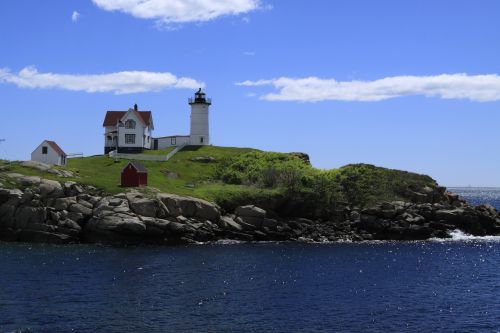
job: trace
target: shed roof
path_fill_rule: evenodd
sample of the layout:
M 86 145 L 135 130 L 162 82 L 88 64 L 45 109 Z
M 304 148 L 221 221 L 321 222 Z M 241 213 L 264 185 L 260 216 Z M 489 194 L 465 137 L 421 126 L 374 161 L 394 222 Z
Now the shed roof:
M 147 173 L 147 168 L 146 170 L 145 166 L 138 162 L 134 161 L 130 161 L 124 169 L 128 167 L 128 165 L 132 165 L 137 171 L 139 173 Z
M 60 156 L 67 156 L 67 155 L 59 146 L 56 142 L 48 140 L 46 140 L 46 141 L 51 148 Z

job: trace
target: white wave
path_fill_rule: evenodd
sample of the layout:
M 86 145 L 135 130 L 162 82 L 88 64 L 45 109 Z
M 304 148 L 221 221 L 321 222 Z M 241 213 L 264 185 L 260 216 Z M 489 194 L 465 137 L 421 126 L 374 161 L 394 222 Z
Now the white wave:
M 433 241 L 440 242 L 460 241 L 464 242 L 473 241 L 486 241 L 490 242 L 494 241 L 496 242 L 500 242 L 500 236 L 475 236 L 468 234 L 467 234 L 462 231 L 458 229 L 454 229 L 456 230 L 449 231 L 449 236 L 450 234 L 451 238 L 444 239 L 440 238 L 434 238 L 430 239 Z
M 221 239 L 216 241 L 215 244 L 220 245 L 227 245 L 240 244 L 244 243 L 244 241 L 229 239 Z

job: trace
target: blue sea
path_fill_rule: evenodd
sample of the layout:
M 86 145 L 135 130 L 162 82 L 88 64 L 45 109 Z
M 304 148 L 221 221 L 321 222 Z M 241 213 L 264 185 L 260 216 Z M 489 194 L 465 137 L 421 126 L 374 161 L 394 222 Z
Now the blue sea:
M 449 188 L 449 190 L 453 192 L 458 194 L 465 199 L 472 205 L 477 205 L 487 203 L 493 206 L 498 210 L 500 210 L 500 188 L 484 188 L 462 187 L 456 188 Z
M 91 245 L 59 246 L 0 243 L 0 332 L 273 332 L 500 332 L 500 241 L 498 237 L 472 237 L 456 232 L 452 240 L 402 243 L 388 242 L 325 244 L 211 244 L 175 247 L 142 247 L 120 248 Z M 461 195 L 476 203 L 488 202 L 499 208 L 500 189 L 463 189 Z

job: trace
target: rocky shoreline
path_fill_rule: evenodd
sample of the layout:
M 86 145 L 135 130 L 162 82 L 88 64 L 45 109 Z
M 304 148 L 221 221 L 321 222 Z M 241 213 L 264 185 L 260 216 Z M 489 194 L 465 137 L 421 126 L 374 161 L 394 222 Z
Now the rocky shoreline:
M 117 245 L 156 244 L 172 245 L 225 240 L 252 241 L 284 241 L 321 242 L 379 240 L 423 240 L 431 238 L 449 238 L 449 232 L 456 229 L 475 236 L 500 235 L 500 213 L 490 205 L 471 206 L 454 194 L 447 192 L 441 187 L 429 188 L 422 192 L 411 192 L 411 202 L 383 202 L 368 208 L 343 207 L 334 220 L 314 220 L 303 218 L 281 218 L 252 204 L 237 207 L 234 212 L 225 212 L 218 206 L 205 200 L 163 193 L 148 195 L 138 192 L 123 193 L 111 196 L 105 195 L 93 187 L 70 182 L 61 182 L 16 174 L 8 174 L 9 178 L 16 181 L 16 188 L 3 188 L 0 183 L 0 240 L 7 241 L 54 243 L 58 244 L 77 243 L 97 243 Z

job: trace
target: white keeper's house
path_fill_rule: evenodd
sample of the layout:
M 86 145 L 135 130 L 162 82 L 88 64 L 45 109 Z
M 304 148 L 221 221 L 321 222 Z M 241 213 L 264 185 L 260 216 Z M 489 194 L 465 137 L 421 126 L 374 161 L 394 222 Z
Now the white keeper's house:
M 104 149 L 105 155 L 115 150 L 119 153 L 139 153 L 151 149 L 156 150 L 174 146 L 187 145 L 210 145 L 209 132 L 209 109 L 211 101 L 200 88 L 195 94 L 194 98 L 189 98 L 188 102 L 191 107 L 190 135 L 178 135 L 158 137 L 154 138 L 153 135 L 154 125 L 152 112 L 139 110 L 137 104 L 132 108 L 127 111 L 107 111 L 103 124 L 105 130 Z

